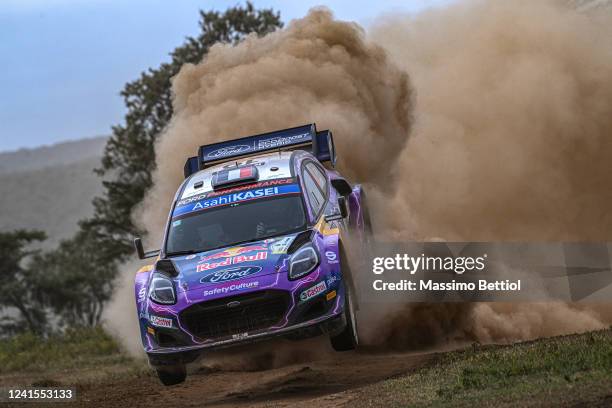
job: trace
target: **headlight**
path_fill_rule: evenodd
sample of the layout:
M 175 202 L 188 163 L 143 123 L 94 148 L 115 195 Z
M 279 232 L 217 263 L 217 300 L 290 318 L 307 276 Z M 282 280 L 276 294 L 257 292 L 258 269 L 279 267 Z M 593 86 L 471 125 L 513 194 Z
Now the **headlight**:
M 154 273 L 150 283 L 149 292 L 149 296 L 154 302 L 162 304 L 172 304 L 176 303 L 176 299 L 173 282 L 169 278 L 162 274 L 158 273 Z
M 301 248 L 290 258 L 290 262 L 288 278 L 294 280 L 302 277 L 313 271 L 317 267 L 319 260 L 317 253 L 311 245 L 306 245 Z

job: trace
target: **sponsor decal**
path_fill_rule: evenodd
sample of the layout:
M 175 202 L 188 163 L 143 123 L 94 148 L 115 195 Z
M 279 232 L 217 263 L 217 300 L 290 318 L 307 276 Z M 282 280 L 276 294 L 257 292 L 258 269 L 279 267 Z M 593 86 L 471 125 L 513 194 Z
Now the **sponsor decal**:
M 201 210 L 210 207 L 242 201 L 268 196 L 277 195 L 280 193 L 278 188 L 275 187 L 271 188 L 256 189 L 240 193 L 236 193 L 229 195 L 221 196 L 216 199 L 205 200 L 198 202 L 192 207 L 191 211 Z
M 243 185 L 217 191 L 212 191 L 206 194 L 207 198 L 215 197 L 226 194 L 231 193 L 253 189 L 263 188 L 284 185 L 291 184 L 295 182 L 295 178 L 286 178 L 282 179 L 269 180 L 260 182 L 252 184 Z
M 248 332 L 246 332 L 244 333 L 234 334 L 232 335 L 232 339 L 243 339 L 248 337 Z
M 139 291 L 138 293 L 138 297 L 137 301 L 138 303 L 142 303 L 145 300 L 146 296 L 146 287 L 143 286 Z
M 287 237 L 281 238 L 281 239 L 271 244 L 270 247 L 272 254 L 282 254 L 286 253 L 288 248 L 291 244 L 293 241 L 295 237 L 293 236 L 289 236 Z
M 248 152 L 251 150 L 251 146 L 247 145 L 236 145 L 234 146 L 228 146 L 217 149 L 210 152 L 205 155 L 207 159 L 214 158 L 212 159 L 225 157 L 231 155 L 240 154 Z
M 326 291 L 327 287 L 325 281 L 322 281 L 317 284 L 307 289 L 300 294 L 300 300 L 302 301 L 306 301 Z
M 205 290 L 203 293 L 204 296 L 208 296 L 220 294 L 226 294 L 230 292 L 243 290 L 252 289 L 259 287 L 259 281 L 253 282 L 246 282 L 238 284 L 234 284 L 227 286 L 219 288 L 215 288 L 210 290 Z
M 259 188 L 246 191 L 227 194 L 212 198 L 204 198 L 196 202 L 192 201 L 191 203 L 179 206 L 177 202 L 173 215 L 175 217 L 193 212 L 224 205 L 227 205 L 260 198 L 282 195 L 299 193 L 301 188 L 296 184 L 287 184 L 273 187 Z
M 283 178 L 281 179 L 277 179 L 258 182 L 215 191 L 206 192 L 182 199 L 176 202 L 176 207 L 180 207 L 189 204 L 208 198 L 216 197 L 232 193 L 254 189 L 285 185 L 295 183 L 295 178 Z
M 215 253 L 210 255 L 201 256 L 199 263 L 210 260 L 232 257 L 256 251 L 267 251 L 267 246 L 257 245 L 253 245 L 251 246 L 247 246 L 231 247 Z
M 337 254 L 333 251 L 327 251 L 326 250 L 325 255 L 329 263 L 333 264 L 338 263 L 337 258 Z
M 258 261 L 267 259 L 268 255 L 267 251 L 261 251 L 251 255 L 240 255 L 232 257 L 226 258 L 225 260 L 217 262 L 207 262 L 196 265 L 196 272 L 202 272 L 212 270 L 221 267 L 229 266 L 246 262 Z
M 271 149 L 284 146 L 290 144 L 304 142 L 308 142 L 311 140 L 311 136 L 310 131 L 306 133 L 296 135 L 283 137 L 284 136 L 278 136 L 267 139 L 262 140 L 258 140 L 257 146 L 257 150 Z
M 168 318 L 161 317 L 153 315 L 149 315 L 149 322 L 153 325 L 158 327 L 171 328 L 173 327 L 172 319 Z
M 202 283 L 213 283 L 224 282 L 243 278 L 260 272 L 262 268 L 258 266 L 243 266 L 241 267 L 236 267 L 224 269 L 207 275 L 201 278 L 200 281 Z
M 337 275 L 333 274 L 326 279 L 327 286 L 330 287 L 336 282 L 341 280 L 340 279 Z
M 176 207 L 184 206 L 201 200 L 207 197 L 207 193 L 202 193 L 196 195 L 179 200 L 176 204 Z
M 273 132 L 260 135 L 249 136 L 244 138 L 205 146 L 203 146 L 202 156 L 204 160 L 216 159 L 220 159 L 231 156 L 271 149 L 284 146 L 310 142 L 314 136 L 312 125 L 308 125 L 299 128 Z

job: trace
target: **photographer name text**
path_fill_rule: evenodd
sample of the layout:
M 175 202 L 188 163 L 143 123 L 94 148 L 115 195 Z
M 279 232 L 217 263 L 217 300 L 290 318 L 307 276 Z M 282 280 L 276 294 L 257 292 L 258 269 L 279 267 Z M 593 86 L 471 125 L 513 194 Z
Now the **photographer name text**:
M 437 280 L 420 278 L 415 280 L 402 279 L 391 282 L 380 279 L 373 280 L 373 289 L 377 291 L 453 291 L 457 292 L 478 291 L 496 292 L 521 290 L 521 279 L 514 280 L 504 279 L 499 280 L 477 279 L 471 279 L 464 273 L 485 271 L 486 267 L 487 253 L 477 257 L 454 257 L 426 256 L 422 254 L 418 256 L 411 256 L 407 254 L 397 254 L 391 257 L 374 257 L 372 264 L 373 275 L 378 276 L 390 271 L 401 271 L 412 276 L 418 272 L 429 272 L 436 273 Z M 459 279 L 442 279 L 454 275 Z

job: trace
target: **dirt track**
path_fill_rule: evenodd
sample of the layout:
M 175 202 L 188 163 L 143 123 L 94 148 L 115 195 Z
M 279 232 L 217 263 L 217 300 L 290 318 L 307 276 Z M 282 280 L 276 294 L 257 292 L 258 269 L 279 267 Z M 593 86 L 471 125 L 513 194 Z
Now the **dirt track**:
M 323 359 L 288 365 L 278 368 L 254 371 L 229 371 L 218 369 L 200 368 L 190 375 L 184 384 L 167 388 L 162 386 L 154 377 L 106 382 L 97 386 L 84 388 L 79 393 L 79 406 L 116 407 L 120 406 L 135 407 L 145 406 L 184 407 L 204 406 L 209 407 L 252 406 L 296 406 L 300 407 L 341 406 L 349 402 L 353 397 L 351 390 L 419 368 L 431 361 L 434 355 L 430 353 L 402 353 L 384 354 L 364 352 L 327 355 Z

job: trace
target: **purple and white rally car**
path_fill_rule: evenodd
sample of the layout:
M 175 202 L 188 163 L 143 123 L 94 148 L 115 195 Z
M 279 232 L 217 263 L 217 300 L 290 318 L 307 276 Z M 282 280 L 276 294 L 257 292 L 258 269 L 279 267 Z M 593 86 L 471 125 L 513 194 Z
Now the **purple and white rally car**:
M 162 383 L 168 385 L 180 383 L 186 379 L 185 364 L 195 360 L 204 351 L 278 337 L 299 339 L 322 334 L 328 334 L 335 351 L 354 350 L 358 342 L 355 314 L 357 307 L 356 292 L 349 268 L 348 239 L 361 245 L 366 241 L 370 226 L 361 185 L 352 186 L 333 168 L 336 160 L 331 131 L 320 131 L 312 124 L 289 129 L 213 144 L 201 146 L 196 157 L 189 158 L 185 165 L 185 179 L 176 193 L 160 250 L 145 252 L 139 238 L 134 241 L 139 258 L 157 257 L 155 264 L 142 268 L 135 277 L 135 294 L 142 341 L 151 365 L 155 368 Z

